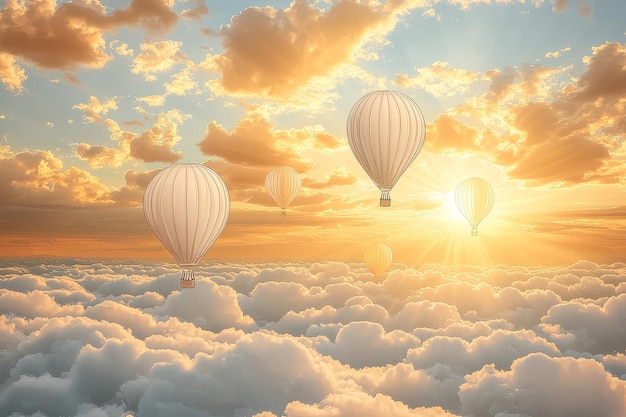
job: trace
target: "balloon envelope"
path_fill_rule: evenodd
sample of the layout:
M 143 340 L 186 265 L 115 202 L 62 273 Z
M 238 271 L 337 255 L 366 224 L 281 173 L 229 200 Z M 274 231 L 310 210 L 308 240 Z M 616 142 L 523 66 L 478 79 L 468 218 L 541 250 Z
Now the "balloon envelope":
M 149 182 L 144 193 L 143 202 L 144 215 L 151 230 L 176 261 L 183 269 L 181 287 L 194 287 L 193 268 L 198 265 L 205 253 L 209 250 L 223 230 L 229 217 L 230 203 L 228 190 L 222 178 L 214 171 L 200 164 L 174 164 L 160 171 Z
M 455 191 L 455 200 L 457 207 L 462 214 L 472 226 L 472 235 L 475 236 L 478 234 L 477 227 L 484 218 L 489 214 L 493 207 L 495 199 L 493 190 L 491 186 L 486 180 L 477 177 L 473 177 L 465 180 L 458 185 Z
M 412 99 L 402 93 L 388 90 L 381 90 L 369 93 L 357 101 L 349 113 L 347 123 L 347 135 L 350 146 L 357 160 L 372 180 L 381 191 L 380 205 L 384 207 L 390 206 L 391 202 L 389 193 L 402 175 L 419 154 L 424 144 L 426 130 L 424 118 L 420 109 Z
M 282 210 L 282 215 L 286 215 L 286 210 L 289 205 L 297 195 L 301 188 L 301 180 L 297 171 L 291 167 L 285 166 L 279 166 L 271 169 L 266 176 L 265 181 L 265 188 L 268 193 Z
M 392 260 L 392 252 L 390 248 L 383 244 L 377 244 L 367 248 L 364 254 L 364 261 L 369 270 L 376 276 L 382 275 L 390 267 Z

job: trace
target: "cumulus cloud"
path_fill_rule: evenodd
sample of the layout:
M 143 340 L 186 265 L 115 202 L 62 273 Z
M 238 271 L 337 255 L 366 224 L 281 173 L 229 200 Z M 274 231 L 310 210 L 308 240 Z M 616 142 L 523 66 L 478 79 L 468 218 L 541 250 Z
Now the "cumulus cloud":
M 403 88 L 415 88 L 424 90 L 436 97 L 447 98 L 467 91 L 479 78 L 477 73 L 466 70 L 450 67 L 448 62 L 443 61 L 435 61 L 431 67 L 416 68 L 417 76 L 411 77 L 406 74 L 398 74 L 393 83 Z
M 486 366 L 478 372 L 466 376 L 467 382 L 461 386 L 460 395 L 464 415 L 516 415 L 540 417 L 558 417 L 592 415 L 615 417 L 622 415 L 626 412 L 626 403 L 624 399 L 624 382 L 606 372 L 601 364 L 594 360 L 581 358 L 551 358 L 539 352 L 519 359 L 513 363 L 510 370 L 504 371 L 495 370 L 492 366 Z
M 56 0 L 46 0 L 34 2 L 23 2 L 15 0 L 8 0 L 0 13 L 0 78 L 9 90 L 19 92 L 25 76 L 24 71 L 16 63 L 22 61 L 46 69 L 72 70 L 82 67 L 100 69 L 112 58 L 106 51 L 105 33 L 124 27 L 140 25 L 150 33 L 162 33 L 172 28 L 177 20 L 177 14 L 171 10 L 170 2 L 166 0 L 132 0 L 126 8 L 114 10 L 109 14 L 99 0 L 62 3 L 58 6 Z
M 33 151 L 25 150 L 14 154 L 8 146 L 0 149 L 0 206 L 25 205 L 38 207 L 45 206 L 70 206 L 93 205 L 105 205 L 109 203 L 108 190 L 98 179 L 88 172 L 72 167 L 64 169 L 63 162 L 49 151 Z
M 381 4 L 372 2 L 358 2 L 341 0 L 333 3 L 324 11 L 315 4 L 303 1 L 295 1 L 285 9 L 276 9 L 270 6 L 247 8 L 232 18 L 231 23 L 221 28 L 220 33 L 223 39 L 224 53 L 208 57 L 211 69 L 221 74 L 220 88 L 230 93 L 243 94 L 265 94 L 277 97 L 286 97 L 317 78 L 329 76 L 339 66 L 352 63 L 358 54 L 359 48 L 369 40 L 379 40 L 380 34 L 391 31 L 400 15 L 413 8 L 422 6 L 422 2 L 402 1 Z
M 23 88 L 23 83 L 27 78 L 24 69 L 19 66 L 15 57 L 7 53 L 0 52 L 0 79 L 7 89 L 12 92 L 18 94 L 22 92 Z
M 177 41 L 162 40 L 164 41 L 155 41 L 145 42 L 140 45 L 141 52 L 135 58 L 130 72 L 144 75 L 147 81 L 152 81 L 156 79 L 156 73 L 168 71 L 177 63 L 185 63 L 189 59 L 179 50 L 183 42 Z
M 257 113 L 251 112 L 241 119 L 233 130 L 229 131 L 214 121 L 209 123 L 204 139 L 198 145 L 203 154 L 218 156 L 231 163 L 252 166 L 260 166 L 269 167 L 285 165 L 290 166 L 297 170 L 301 171 L 311 167 L 311 162 L 304 160 L 297 152 L 280 147 L 280 142 L 295 142 L 297 136 L 291 135 L 289 131 L 275 131 L 267 120 Z
M 404 267 L 390 271 L 382 280 L 370 281 L 359 263 L 326 262 L 289 264 L 209 263 L 198 267 L 195 289 L 179 289 L 179 269 L 171 264 L 143 263 L 44 261 L 29 259 L 4 262 L 0 273 L 0 415 L 75 416 L 172 416 L 329 416 L 385 415 L 446 417 L 465 416 L 580 416 L 619 417 L 626 411 L 623 376 L 625 372 L 623 315 L 626 304 L 620 277 L 626 272 L 624 264 L 604 265 L 581 261 L 564 268 L 496 267 L 463 268 L 428 265 L 418 269 Z M 134 176 L 129 182 L 144 183 L 146 176 Z
M 432 151 L 463 154 L 478 154 L 503 167 L 508 178 L 524 180 L 527 186 L 541 186 L 547 184 L 560 187 L 567 187 L 585 183 L 622 184 L 626 174 L 619 162 L 623 152 L 618 139 L 624 130 L 625 120 L 620 104 L 624 97 L 625 61 L 624 45 L 617 42 L 607 42 L 591 48 L 591 53 L 582 60 L 585 66 L 580 77 L 565 77 L 571 67 L 547 67 L 542 65 L 523 63 L 515 67 L 495 68 L 484 72 L 479 78 L 486 86 L 486 91 L 466 99 L 466 103 L 454 107 L 436 117 L 428 127 L 430 135 L 426 145 Z M 568 48 L 546 54 L 546 57 L 556 57 Z

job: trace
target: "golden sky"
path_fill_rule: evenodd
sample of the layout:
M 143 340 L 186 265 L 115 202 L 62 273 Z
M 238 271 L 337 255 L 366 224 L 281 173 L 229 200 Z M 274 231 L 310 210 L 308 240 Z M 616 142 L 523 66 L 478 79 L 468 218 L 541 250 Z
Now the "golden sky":
M 247 2 L 245 6 L 221 2 L 153 0 L 68 2 L 8 0 L 0 13 L 0 243 L 0 256 L 65 256 L 95 258 L 170 258 L 145 224 L 141 206 L 143 190 L 153 174 L 172 163 L 201 162 L 218 172 L 228 185 L 232 204 L 228 225 L 204 260 L 359 259 L 371 243 L 384 243 L 393 249 L 394 260 L 414 266 L 427 262 L 481 264 L 566 264 L 581 259 L 610 263 L 624 260 L 626 223 L 624 151 L 622 145 L 626 131 L 626 42 L 622 19 L 626 6 L 617 2 L 557 1 L 405 0 L 380 2 L 363 0 Z M 363 95 L 377 89 L 393 89 L 409 95 L 420 107 L 428 124 L 424 149 L 393 189 L 391 208 L 378 208 L 379 192 L 352 155 L 346 137 L 346 119 L 351 106 Z M 490 181 L 495 193 L 495 208 L 480 225 L 478 237 L 470 237 L 470 226 L 454 207 L 453 191 L 459 182 L 475 175 Z M 299 171 L 304 185 L 284 218 L 263 188 L 265 175 L 273 166 L 288 165 Z

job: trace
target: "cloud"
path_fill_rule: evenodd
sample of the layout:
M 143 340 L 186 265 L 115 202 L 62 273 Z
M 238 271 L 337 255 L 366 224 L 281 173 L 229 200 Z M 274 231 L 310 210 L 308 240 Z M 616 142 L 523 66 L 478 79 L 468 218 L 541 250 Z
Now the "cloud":
M 609 152 L 604 146 L 594 141 L 579 136 L 575 136 L 568 139 L 549 141 L 535 147 L 517 162 L 509 172 L 511 177 L 535 181 L 540 184 L 562 182 L 573 184 L 585 182 L 586 176 L 598 170 L 609 157 Z
M 415 337 L 400 330 L 394 330 L 388 333 L 385 332 L 383 326 L 378 323 L 374 323 L 362 321 L 353 321 L 340 328 L 333 343 L 326 345 L 320 345 L 318 348 L 321 353 L 329 355 L 343 363 L 355 368 L 360 368 L 368 366 L 383 366 L 400 362 L 407 355 L 407 350 L 418 345 L 420 341 Z M 359 349 L 364 345 L 368 345 L 368 349 Z
M 566 48 L 561 48 L 561 49 L 557 51 L 547 52 L 544 56 L 547 58 L 556 58 L 560 56 L 565 52 L 567 52 L 571 51 L 571 48 L 569 47 L 564 47 Z
M 617 42 L 607 42 L 599 46 L 592 48 L 592 55 L 584 57 L 583 61 L 587 66 L 587 70 L 579 79 L 577 83 L 577 90 L 573 95 L 573 100 L 592 101 L 602 98 L 609 100 L 614 100 L 623 97 L 626 93 L 626 46 Z
M 553 306 L 542 319 L 543 324 L 551 339 L 563 349 L 574 349 L 580 351 L 595 353 L 611 353 L 620 350 L 622 338 L 626 335 L 626 328 L 620 319 L 626 309 L 626 293 L 608 298 L 602 305 L 580 301 L 573 301 L 566 304 L 561 304 Z
M 362 263 L 325 262 L 288 264 L 208 262 L 198 267 L 195 289 L 179 289 L 179 269 L 172 264 L 99 261 L 16 259 L 6 261 L 0 271 L 0 414 L 90 416 L 245 415 L 266 417 L 287 415 L 320 416 L 387 415 L 449 417 L 464 415 L 532 416 L 543 417 L 582 415 L 617 417 L 625 412 L 624 381 L 618 379 L 625 372 L 623 319 L 626 295 L 618 291 L 626 265 L 601 265 L 581 260 L 566 267 L 467 267 L 426 265 L 421 268 L 394 267 L 380 283 L 365 278 Z M 140 185 L 147 177 L 139 174 L 128 180 Z
M 116 97 L 104 99 L 102 103 L 96 96 L 90 96 L 89 103 L 78 103 L 71 108 L 80 110 L 83 114 L 83 120 L 87 123 L 103 122 L 105 120 L 102 116 L 113 110 L 117 110 L 118 106 L 117 99 Z
M 198 145 L 201 151 L 206 155 L 217 156 L 233 164 L 241 164 L 245 166 L 262 166 L 270 168 L 274 166 L 290 166 L 299 171 L 307 170 L 312 164 L 295 151 L 291 151 L 288 147 L 280 147 L 281 142 L 295 142 L 299 134 L 304 132 L 275 131 L 266 119 L 255 113 L 247 113 L 230 132 L 213 120 L 208 125 L 205 136 Z
M 169 295 L 163 305 L 155 308 L 154 312 L 159 315 L 175 316 L 181 319 L 190 321 L 198 327 L 215 332 L 228 328 L 245 328 L 251 326 L 253 322 L 250 317 L 245 317 L 237 304 L 236 292 L 232 288 L 225 286 L 218 286 L 211 282 L 199 281 L 196 285 L 197 291 L 183 291 Z
M 316 181 L 306 178 L 302 182 L 303 186 L 306 187 L 316 189 L 321 189 L 330 187 L 334 186 L 349 185 L 355 184 L 358 180 L 357 176 L 348 170 L 344 167 L 340 167 L 335 169 L 328 174 L 325 178 L 323 182 Z
M 513 363 L 510 371 L 497 371 L 490 365 L 475 373 L 467 376 L 467 383 L 461 386 L 460 395 L 463 415 L 527 415 L 537 417 L 563 417 L 577 415 L 600 415 L 610 417 L 616 417 L 626 412 L 626 403 L 624 399 L 624 382 L 605 372 L 601 364 L 594 360 L 579 358 L 551 358 L 539 352 L 520 359 Z
M 132 0 L 127 8 L 114 10 L 108 15 L 105 8 L 99 1 L 61 3 L 58 7 L 54 0 L 25 3 L 14 0 L 9 0 L 3 9 L 0 21 L 0 53 L 9 54 L 15 59 L 25 61 L 45 69 L 73 70 L 79 67 L 100 69 L 112 58 L 105 51 L 106 44 L 103 35 L 107 32 L 126 26 L 142 25 L 149 33 L 162 33 L 172 28 L 177 20 L 177 15 L 171 9 L 167 0 Z
M 181 12 L 181 16 L 188 19 L 194 20 L 198 20 L 203 16 L 208 14 L 209 10 L 206 5 L 204 0 L 196 0 L 195 2 L 196 4 L 194 8 L 189 9 L 185 9 Z
M 502 167 L 509 178 L 525 180 L 526 186 L 533 187 L 549 184 L 559 187 L 567 187 L 583 183 L 622 184 L 625 173 L 619 161 L 622 151 L 618 138 L 624 130 L 624 117 L 618 104 L 625 92 L 616 86 L 624 85 L 624 49 L 621 43 L 608 42 L 592 49 L 592 54 L 584 58 L 585 70 L 579 78 L 563 77 L 570 67 L 548 67 L 523 63 L 518 66 L 487 70 L 481 76 L 482 81 L 488 83 L 487 91 L 467 99 L 465 104 L 458 105 L 437 116 L 429 126 L 429 140 L 425 143 L 429 149 L 454 154 L 479 154 Z
M 416 68 L 417 75 L 411 78 L 408 74 L 398 74 L 393 83 L 403 88 L 415 88 L 424 90 L 436 97 L 441 98 L 447 98 L 462 93 L 467 92 L 472 85 L 478 81 L 478 73 L 473 72 L 466 70 L 450 67 L 448 63 L 444 61 L 435 61 L 431 67 Z
M 145 162 L 165 162 L 174 163 L 183 157 L 183 153 L 172 149 L 181 139 L 178 130 L 178 126 L 190 117 L 176 109 L 158 114 L 152 126 L 141 133 L 137 133 L 123 129 L 114 119 L 106 119 L 105 122 L 110 133 L 111 139 L 119 143 L 119 149 L 115 149 L 98 145 L 80 144 L 77 149 L 77 156 L 87 161 L 92 167 L 97 168 L 105 165 L 118 166 L 132 157 Z
M 588 17 L 592 15 L 592 6 L 585 4 L 583 0 L 577 0 L 576 4 L 577 6 L 577 10 L 580 15 Z M 562 12 L 570 8 L 570 0 L 555 0 L 553 8 L 553 12 Z
M 89 173 L 74 167 L 63 169 L 63 162 L 49 151 L 32 151 L 26 150 L 15 154 L 6 146 L 0 154 L 0 205 L 58 206 L 105 205 L 110 203 L 108 196 L 108 189 L 95 177 Z
M 7 53 L 0 52 L 0 79 L 7 89 L 13 93 L 20 94 L 23 90 L 23 83 L 27 78 L 24 69 L 19 66 L 15 57 Z
M 171 70 L 176 63 L 185 63 L 189 60 L 180 50 L 183 42 L 177 41 L 164 40 L 162 41 L 150 41 L 139 44 L 141 51 L 134 59 L 133 65 L 130 71 L 135 74 L 143 74 L 147 82 L 156 80 L 156 73 L 165 72 Z
M 85 143 L 81 143 L 75 148 L 76 156 L 88 163 L 91 168 L 98 169 L 106 166 L 119 167 L 127 159 L 126 155 L 118 150 L 97 144 L 96 146 Z
M 415 2 L 402 1 L 386 4 L 353 2 L 343 0 L 331 4 L 326 11 L 304 1 L 296 1 L 284 10 L 269 7 L 250 7 L 233 17 L 230 24 L 219 30 L 223 40 L 224 53 L 210 57 L 216 69 L 221 73 L 220 84 L 226 92 L 237 94 L 264 94 L 285 98 L 318 77 L 328 77 L 339 65 L 351 63 L 358 48 L 369 39 L 375 38 L 379 32 L 388 31 L 394 26 L 397 16 L 416 6 Z
M 477 151 L 481 148 L 477 143 L 478 139 L 478 134 L 477 130 L 458 121 L 448 114 L 442 114 L 436 118 L 427 128 L 429 140 L 426 143 L 427 148 L 432 150 L 447 151 L 453 150 L 458 152 Z

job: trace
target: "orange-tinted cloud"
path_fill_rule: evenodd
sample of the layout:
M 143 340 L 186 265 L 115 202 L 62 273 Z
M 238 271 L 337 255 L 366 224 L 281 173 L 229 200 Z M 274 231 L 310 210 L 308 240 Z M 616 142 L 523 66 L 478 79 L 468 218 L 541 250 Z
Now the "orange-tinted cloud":
M 587 179 L 586 174 L 594 172 L 603 165 L 603 161 L 609 158 L 609 153 L 605 147 L 589 139 L 579 136 L 562 139 L 555 138 L 533 147 L 521 158 L 513 166 L 508 173 L 512 178 L 526 179 L 538 183 L 564 182 L 572 184 L 583 182 Z
M 425 143 L 427 149 L 441 151 L 457 151 L 461 152 L 474 151 L 478 151 L 480 148 L 477 142 L 478 136 L 477 130 L 457 120 L 450 115 L 446 114 L 442 114 L 435 119 L 432 123 L 427 126 L 427 139 Z
M 550 68 L 529 64 L 486 71 L 481 78 L 489 83 L 488 90 L 483 94 L 468 98 L 465 104 L 454 107 L 436 118 L 428 128 L 426 147 L 433 150 L 481 153 L 503 167 L 510 178 L 527 180 L 529 184 L 539 185 L 551 183 L 563 186 L 586 182 L 609 183 L 623 183 L 626 172 L 619 160 L 623 152 L 619 138 L 626 129 L 626 117 L 623 110 L 626 97 L 626 69 L 626 47 L 618 43 L 607 43 L 593 49 L 593 55 L 584 59 L 587 69 L 579 79 L 563 82 L 565 68 Z
M 229 162 L 235 164 L 270 167 L 275 166 L 290 166 L 301 172 L 306 171 L 311 166 L 311 162 L 305 160 L 297 152 L 279 148 L 279 141 L 294 142 L 290 137 L 290 132 L 274 130 L 269 122 L 256 113 L 247 113 L 238 123 L 232 131 L 228 131 L 214 120 L 209 123 L 205 136 L 198 145 L 204 155 L 220 157 Z
M 576 100 L 587 101 L 591 101 L 601 98 L 608 100 L 612 100 L 626 97 L 626 44 L 622 44 L 615 42 L 607 42 L 599 46 L 592 48 L 592 56 L 588 56 L 584 58 L 584 62 L 588 65 L 587 71 L 581 76 L 577 84 L 577 89 L 572 98 Z
M 583 0 L 577 0 L 576 5 L 578 13 L 584 16 L 592 16 L 592 6 L 584 4 Z M 553 12 L 562 12 L 570 8 L 570 0 L 555 0 L 553 8 Z
M 556 58 L 560 56 L 565 52 L 569 52 L 571 49 L 570 47 L 566 47 L 556 51 L 549 52 L 544 55 L 547 58 Z
M 349 0 L 336 1 L 325 11 L 319 9 L 309 2 L 296 0 L 287 9 L 279 10 L 269 7 L 249 7 L 233 18 L 231 24 L 221 29 L 225 53 L 214 57 L 217 68 L 222 75 L 221 82 L 224 89 L 231 93 L 263 93 L 276 96 L 286 96 L 306 84 L 314 77 L 326 76 L 339 64 L 350 62 L 354 51 L 366 38 L 382 26 L 390 24 L 398 13 L 404 12 L 409 7 L 409 2 L 398 1 L 385 4 L 370 2 L 361 3 Z
M 301 182 L 304 187 L 315 189 L 321 189 L 339 185 L 350 185 L 355 184 L 358 180 L 357 176 L 353 173 L 349 171 L 344 168 L 337 168 L 330 173 L 326 176 L 324 181 L 320 182 L 306 178 Z
M 474 83 L 478 81 L 478 73 L 473 72 L 466 70 L 450 67 L 447 62 L 440 61 L 436 61 L 430 67 L 416 68 L 417 76 L 411 77 L 406 74 L 398 74 L 393 83 L 403 88 L 416 88 L 424 90 L 436 97 L 442 97 L 446 98 L 461 93 L 466 92 Z
M 91 168 L 98 169 L 107 166 L 118 167 L 127 160 L 127 154 L 119 150 L 100 145 L 92 145 L 85 143 L 79 143 L 75 150 L 76 156 L 88 163 Z
M 24 69 L 19 66 L 14 56 L 10 54 L 0 52 L 0 80 L 9 91 L 19 94 L 23 89 L 22 83 L 27 79 Z
M 195 20 L 199 20 L 203 16 L 207 15 L 209 12 L 209 10 L 205 3 L 205 0 L 195 0 L 196 6 L 190 9 L 185 9 L 181 12 L 181 16 L 188 19 Z
M 109 14 L 99 0 L 63 3 L 58 6 L 56 0 L 45 0 L 26 2 L 15 0 L 7 0 L 6 5 L 0 12 L 0 74 L 2 80 L 9 89 L 19 92 L 21 83 L 25 77 L 22 71 L 17 67 L 16 60 L 28 62 L 45 69 L 73 70 L 79 67 L 102 68 L 112 57 L 107 54 L 103 33 L 127 25 L 141 25 L 151 33 L 159 33 L 171 29 L 177 21 L 177 15 L 172 11 L 168 0 L 132 0 L 128 8 L 116 10 Z M 6 58 L 7 53 L 12 59 Z
M 190 60 L 179 50 L 183 43 L 179 41 L 162 40 L 164 41 L 151 41 L 145 42 L 140 45 L 141 51 L 134 59 L 131 72 L 137 74 L 143 74 L 148 82 L 156 79 L 155 73 L 169 71 L 175 64 L 188 62 Z
M 110 203 L 107 188 L 95 177 L 89 173 L 74 167 L 64 170 L 62 161 L 54 156 L 50 151 L 24 151 L 17 153 L 12 152 L 8 147 L 1 147 L 0 152 L 0 205 L 54 206 L 106 205 Z
M 125 172 L 125 184 L 121 189 L 117 190 L 111 191 L 110 196 L 117 206 L 124 206 L 137 207 L 142 205 L 143 197 L 143 193 L 148 184 L 151 179 L 160 169 L 145 172 L 133 171 L 133 170 Z
M 117 99 L 116 97 L 105 99 L 102 103 L 96 96 L 90 96 L 89 103 L 78 103 L 71 108 L 80 110 L 83 114 L 83 120 L 87 123 L 104 122 L 102 115 L 106 115 L 109 111 L 118 109 Z

